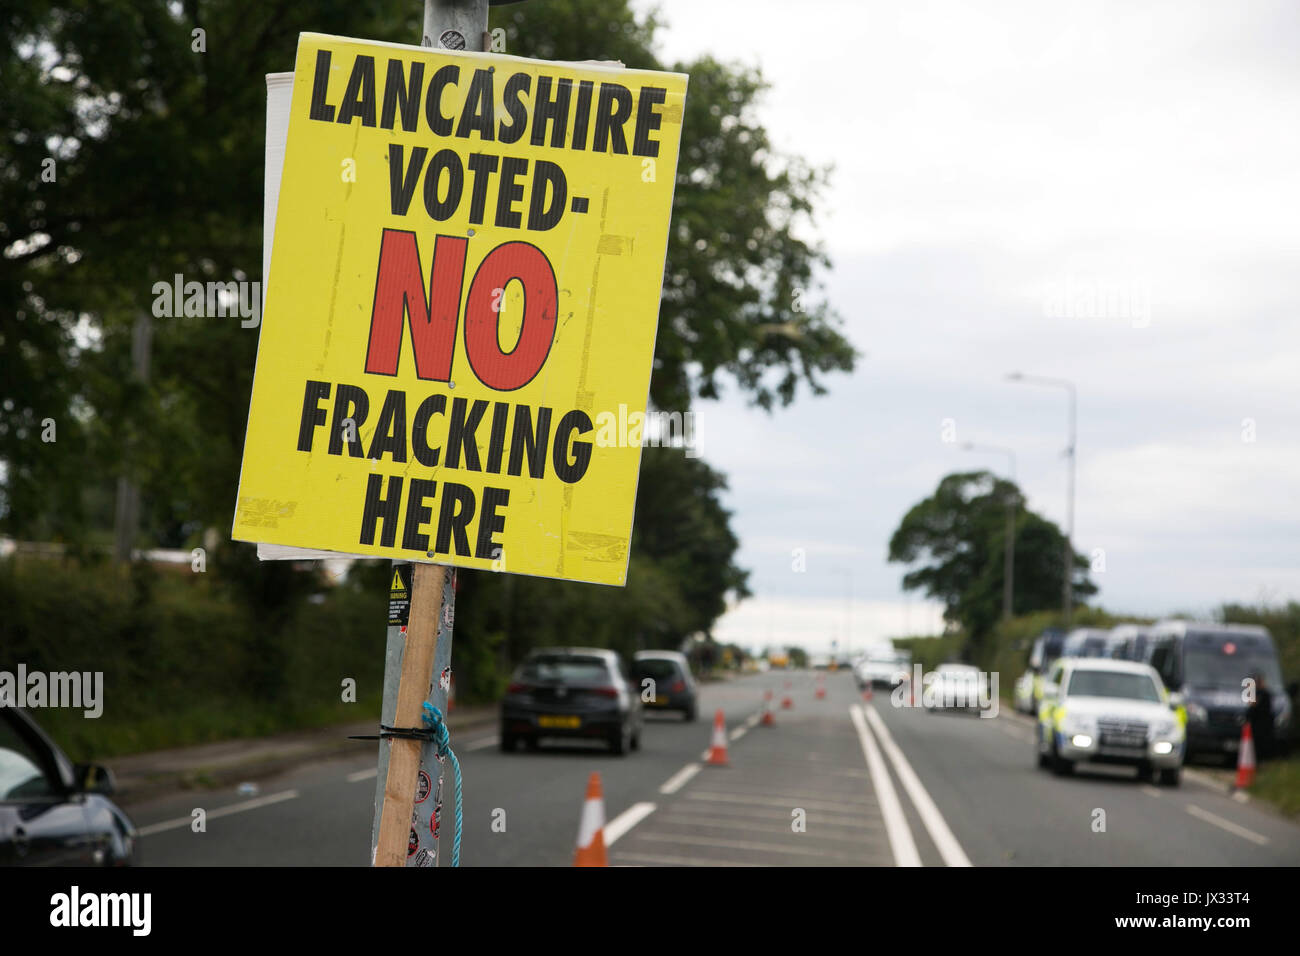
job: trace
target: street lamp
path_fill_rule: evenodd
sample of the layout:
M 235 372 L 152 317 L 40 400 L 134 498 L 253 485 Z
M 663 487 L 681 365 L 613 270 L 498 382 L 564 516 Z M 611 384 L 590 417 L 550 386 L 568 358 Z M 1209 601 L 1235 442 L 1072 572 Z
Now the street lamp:
M 1018 372 L 1012 372 L 1007 375 L 1007 381 L 1019 383 L 1063 388 L 1068 391 L 1068 445 L 1066 452 L 1069 459 L 1067 499 L 1067 522 L 1064 551 L 1063 613 L 1065 630 L 1070 629 L 1073 601 L 1073 567 L 1074 555 L 1072 542 L 1074 522 L 1076 449 L 1077 420 L 1076 415 L 1076 388 L 1072 382 L 1062 379 L 1028 375 Z
M 1008 500 L 1006 540 L 1004 555 L 1003 620 L 1009 620 L 1013 615 L 1015 528 L 1019 497 L 1017 489 Z M 1014 451 L 1006 447 L 965 442 L 960 447 L 965 451 L 1006 455 L 1009 461 L 1009 472 L 1012 485 L 1016 485 L 1016 463 Z

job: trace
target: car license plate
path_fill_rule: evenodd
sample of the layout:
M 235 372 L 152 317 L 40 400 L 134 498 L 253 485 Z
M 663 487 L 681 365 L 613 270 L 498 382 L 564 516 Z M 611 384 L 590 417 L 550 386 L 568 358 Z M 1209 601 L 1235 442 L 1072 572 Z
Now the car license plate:
M 652 706 L 666 706 L 669 702 L 667 698 L 654 697 L 647 701 L 648 704 Z
M 538 725 L 543 728 L 564 729 L 576 729 L 580 727 L 581 723 L 580 717 L 576 716 L 548 715 L 544 715 L 538 717 Z

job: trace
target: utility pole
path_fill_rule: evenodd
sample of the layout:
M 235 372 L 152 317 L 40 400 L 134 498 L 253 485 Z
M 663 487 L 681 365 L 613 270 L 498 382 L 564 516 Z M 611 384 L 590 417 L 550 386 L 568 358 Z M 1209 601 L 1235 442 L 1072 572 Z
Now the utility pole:
M 132 455 L 139 451 L 129 445 L 124 450 L 123 472 L 118 476 L 116 493 L 114 531 L 114 560 L 120 563 L 131 562 L 138 527 L 140 504 L 139 486 L 129 473 Z M 150 365 L 152 334 L 152 316 L 149 310 L 143 309 L 137 313 L 132 332 L 131 356 L 134 375 L 141 385 L 147 385 L 150 377 Z
M 399 592 L 398 583 L 407 583 L 409 622 L 404 626 L 389 610 L 381 723 L 402 728 L 419 727 L 425 699 L 446 715 L 453 639 L 455 570 L 447 566 L 393 561 L 393 593 Z M 380 741 L 372 845 L 374 866 L 437 865 L 441 808 L 443 788 L 442 761 L 437 757 L 435 744 L 391 737 Z M 489 0 L 424 0 L 421 46 L 483 52 L 486 47 Z M 413 833 L 423 850 L 415 854 L 408 852 L 408 836 Z M 424 794 L 417 803 L 417 789 Z
M 1019 502 L 1018 487 L 1007 501 L 1007 514 L 1006 543 L 1004 548 L 1003 621 L 1009 620 L 1013 615 L 1014 575 L 1014 559 L 1017 515 Z M 1015 487 L 1016 481 L 1016 467 L 1014 450 L 1003 447 L 965 442 L 961 447 L 966 451 L 1002 454 L 1008 456 L 1010 481 Z
M 1076 386 L 1068 380 L 1028 375 L 1018 372 L 1007 374 L 1007 381 L 1063 388 L 1068 391 L 1068 443 L 1066 454 L 1069 460 L 1067 478 L 1067 515 L 1064 550 L 1063 615 L 1065 631 L 1070 629 L 1072 619 L 1074 554 L 1072 541 L 1074 529 L 1077 422 L 1076 405 Z

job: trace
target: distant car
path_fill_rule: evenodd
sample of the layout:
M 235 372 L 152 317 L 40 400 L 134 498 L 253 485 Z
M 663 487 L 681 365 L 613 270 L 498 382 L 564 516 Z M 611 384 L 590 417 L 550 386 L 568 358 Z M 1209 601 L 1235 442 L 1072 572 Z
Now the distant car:
M 635 653 L 632 665 L 633 689 L 641 698 L 647 709 L 654 711 L 680 711 L 686 721 L 695 721 L 698 713 L 697 687 L 685 655 L 674 651 L 647 650 Z M 646 680 L 653 680 L 654 695 L 646 701 Z
M 1185 753 L 1185 734 L 1158 673 L 1146 664 L 1097 658 L 1063 658 L 1056 661 L 1043 687 L 1043 699 L 1037 723 L 1036 742 L 1038 765 L 1060 775 L 1069 774 L 1079 762 L 1118 763 L 1137 767 L 1139 779 L 1149 780 L 1158 774 L 1161 785 L 1178 786 Z
M 892 688 L 907 679 L 910 656 L 890 648 L 870 651 L 854 665 L 855 678 L 861 690 L 868 686 Z
M 967 712 L 977 712 L 981 707 L 981 699 L 987 699 L 988 689 L 986 676 L 973 665 L 950 663 L 940 665 L 928 678 L 922 692 L 922 699 L 925 709 L 931 713 L 937 709 Z
M 1034 693 L 1036 676 L 1032 670 L 1026 670 L 1016 681 L 1013 687 L 1013 704 L 1015 711 L 1031 715 L 1034 711 Z
M 127 815 L 109 798 L 114 788 L 111 773 L 99 764 L 74 765 L 24 711 L 11 707 L 0 707 L 0 865 L 71 866 L 124 866 L 137 862 L 137 830 Z
M 1025 673 L 1018 679 L 1014 687 L 1014 701 L 1017 709 L 1036 716 L 1041 698 L 1041 686 L 1044 675 L 1061 653 L 1065 638 L 1064 632 L 1055 628 L 1050 628 L 1043 631 L 1032 646 Z
M 1115 659 L 1144 661 L 1149 640 L 1149 627 L 1130 624 L 1122 624 L 1111 629 L 1107 641 L 1105 656 Z
M 621 660 L 613 651 L 596 648 L 551 648 L 533 651 L 516 669 L 501 704 L 500 750 L 512 752 L 521 741 L 531 749 L 543 738 L 592 739 L 604 740 L 616 755 L 639 748 L 644 716 L 638 689 L 631 685 Z

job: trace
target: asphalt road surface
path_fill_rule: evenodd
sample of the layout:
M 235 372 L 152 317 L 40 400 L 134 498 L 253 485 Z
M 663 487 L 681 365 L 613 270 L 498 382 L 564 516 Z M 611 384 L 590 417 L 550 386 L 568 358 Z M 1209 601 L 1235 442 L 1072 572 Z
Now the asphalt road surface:
M 1086 865 L 1223 866 L 1300 864 L 1300 828 L 1256 803 L 1238 801 L 1202 775 L 1188 773 L 1179 789 L 1142 784 L 1126 768 L 1083 770 L 1060 779 L 1036 768 L 1029 720 L 1004 708 L 994 719 L 894 707 L 885 691 L 864 702 L 848 672 L 825 674 L 826 697 L 817 701 L 812 672 L 760 675 L 703 687 L 699 721 L 687 724 L 677 715 L 649 715 L 640 751 L 618 758 L 593 745 L 501 754 L 491 727 L 453 739 L 465 775 L 462 865 L 570 865 L 588 776 L 597 769 L 603 781 L 610 861 L 614 865 Z M 256 796 L 229 789 L 176 795 L 126 807 L 141 830 L 144 865 L 365 865 L 368 861 L 375 769 L 374 745 L 358 743 L 357 757 L 319 762 L 259 781 Z M 729 766 L 708 766 L 703 760 L 717 708 L 727 717 Z M 776 693 L 775 727 L 759 725 L 764 690 Z M 191 830 L 192 810 L 206 810 L 206 833 Z M 779 709 L 786 679 L 794 709 Z

